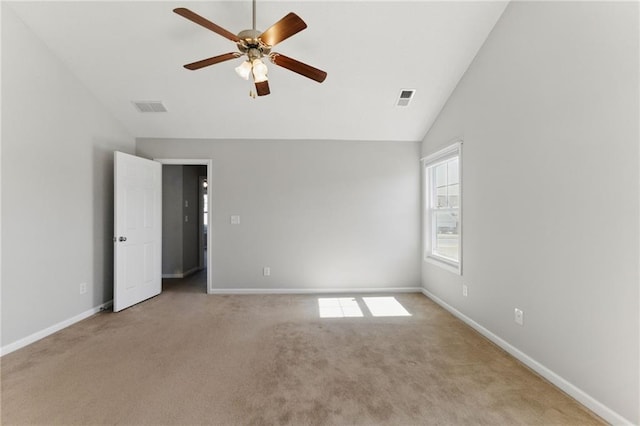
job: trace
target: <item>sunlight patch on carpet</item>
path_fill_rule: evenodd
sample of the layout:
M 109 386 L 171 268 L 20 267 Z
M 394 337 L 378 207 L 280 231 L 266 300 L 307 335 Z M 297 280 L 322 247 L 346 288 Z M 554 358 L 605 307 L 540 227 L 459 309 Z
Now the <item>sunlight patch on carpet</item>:
M 360 305 L 355 297 L 341 297 L 339 298 L 318 298 L 318 306 L 320 318 L 356 318 L 368 316 L 377 317 L 403 317 L 412 316 L 395 297 L 362 297 Z M 362 313 L 365 305 L 367 313 Z M 362 301 L 364 304 L 361 308 Z
M 363 317 L 363 314 L 355 298 L 348 297 L 344 298 L 319 298 L 318 301 L 319 312 L 320 318 L 334 318 L 357 317 Z
M 372 316 L 377 317 L 389 317 L 412 316 L 394 297 L 364 297 L 363 299 Z

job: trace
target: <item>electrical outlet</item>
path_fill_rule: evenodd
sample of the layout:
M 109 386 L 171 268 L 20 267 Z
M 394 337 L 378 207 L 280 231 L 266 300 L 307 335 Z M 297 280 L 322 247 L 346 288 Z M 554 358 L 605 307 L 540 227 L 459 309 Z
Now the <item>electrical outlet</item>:
M 468 295 L 468 286 L 464 284 L 462 286 L 462 293 L 464 297 L 467 297 Z
M 263 270 L 263 275 L 266 276 L 270 276 L 270 267 L 264 267 Z
M 524 318 L 524 314 L 522 310 L 517 308 L 515 308 L 514 313 L 514 320 L 518 325 L 523 326 Z
M 79 293 L 81 294 L 85 294 L 87 291 L 87 284 L 85 283 L 80 283 L 79 288 Z

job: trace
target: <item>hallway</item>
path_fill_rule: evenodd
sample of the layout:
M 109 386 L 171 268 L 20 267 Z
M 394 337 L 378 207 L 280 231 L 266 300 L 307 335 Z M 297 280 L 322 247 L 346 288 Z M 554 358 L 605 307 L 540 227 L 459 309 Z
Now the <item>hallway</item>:
M 162 278 L 162 292 L 181 293 L 198 293 L 207 294 L 207 269 L 205 268 L 184 278 Z

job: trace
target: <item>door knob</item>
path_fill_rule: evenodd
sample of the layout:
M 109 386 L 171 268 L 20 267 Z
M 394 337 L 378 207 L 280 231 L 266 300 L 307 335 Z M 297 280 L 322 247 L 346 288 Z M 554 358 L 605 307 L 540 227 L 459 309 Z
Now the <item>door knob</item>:
M 122 236 L 120 236 L 119 239 L 120 242 L 124 242 L 127 241 L 127 238 Z

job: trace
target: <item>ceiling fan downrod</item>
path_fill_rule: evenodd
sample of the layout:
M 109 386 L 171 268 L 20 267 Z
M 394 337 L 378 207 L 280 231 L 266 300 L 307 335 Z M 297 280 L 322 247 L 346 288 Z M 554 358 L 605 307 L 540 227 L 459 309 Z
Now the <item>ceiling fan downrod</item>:
M 255 32 L 256 28 L 256 0 L 252 0 L 252 28 Z

